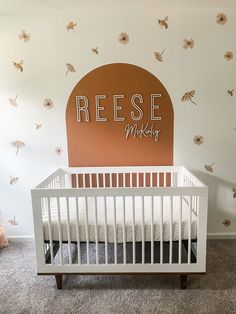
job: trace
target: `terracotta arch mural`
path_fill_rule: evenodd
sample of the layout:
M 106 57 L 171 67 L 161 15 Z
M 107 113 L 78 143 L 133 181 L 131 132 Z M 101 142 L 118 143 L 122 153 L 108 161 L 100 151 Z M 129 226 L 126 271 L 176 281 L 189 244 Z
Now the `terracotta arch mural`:
M 173 165 L 173 142 L 174 116 L 172 104 L 169 94 L 161 82 L 152 74 L 143 68 L 130 64 L 116 63 L 102 66 L 93 70 L 80 80 L 72 91 L 69 98 L 66 111 L 66 120 L 69 166 L 100 166 L 143 165 Z

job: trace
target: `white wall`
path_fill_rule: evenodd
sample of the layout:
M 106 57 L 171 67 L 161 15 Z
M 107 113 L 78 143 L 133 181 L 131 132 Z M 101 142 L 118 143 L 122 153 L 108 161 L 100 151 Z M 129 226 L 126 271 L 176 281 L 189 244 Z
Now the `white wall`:
M 0 181 L 0 224 L 4 226 L 9 236 L 24 236 L 33 234 L 30 190 L 56 168 L 67 165 L 67 149 L 65 123 L 65 110 L 68 97 L 75 84 L 89 71 L 103 64 L 118 62 L 132 63 L 148 70 L 161 80 L 169 92 L 174 106 L 175 120 L 174 156 L 175 164 L 187 166 L 210 186 L 208 232 L 220 234 L 236 232 L 236 200 L 233 196 L 232 188 L 236 186 L 236 169 L 235 165 L 236 147 L 236 123 L 236 93 L 231 97 L 226 90 L 236 89 L 236 41 L 234 40 L 236 23 L 236 6 L 229 5 L 232 1 L 225 2 L 225 7 L 203 4 L 196 6 L 193 0 L 190 5 L 172 5 L 173 1 L 165 2 L 165 6 L 159 1 L 112 1 L 93 1 L 18 1 L 0 2 Z M 182 94 L 191 90 L 196 90 L 194 100 L 198 105 L 181 101 Z M 27 144 L 17 155 L 10 142 L 20 140 Z M 130 35 L 130 42 L 123 46 L 118 40 L 119 34 L 124 31 Z M 225 25 L 216 24 L 216 15 L 224 11 L 228 19 Z M 30 34 L 30 40 L 26 43 L 17 38 L 22 29 Z M 195 43 L 193 49 L 183 49 L 183 41 L 192 37 Z M 161 29 L 157 20 L 168 16 L 168 30 Z M 44 98 L 51 98 L 55 106 L 48 111 L 43 105 Z M 193 137 L 198 134 L 204 135 L 204 142 L 201 146 L 194 144 Z M 24 72 L 14 70 L 13 62 L 23 60 Z M 70 20 L 78 23 L 74 31 L 67 32 L 65 27 Z M 154 56 L 154 51 L 164 50 L 163 62 L 158 62 Z M 76 73 L 70 73 L 66 76 L 66 63 L 72 63 L 76 69 Z M 227 50 L 234 52 L 234 58 L 229 62 L 223 56 Z M 213 173 L 206 172 L 204 165 L 215 162 Z M 17 96 L 18 107 L 12 106 L 7 99 Z M 18 183 L 11 185 L 9 182 L 9 176 L 19 177 Z M 64 148 L 62 155 L 58 156 L 54 151 L 57 146 Z M 8 222 L 15 214 L 18 225 L 14 226 Z M 229 219 L 232 225 L 225 227 L 222 223 L 225 219 Z M 42 123 L 42 129 L 35 130 L 35 123 Z M 91 52 L 91 48 L 99 47 L 97 55 Z

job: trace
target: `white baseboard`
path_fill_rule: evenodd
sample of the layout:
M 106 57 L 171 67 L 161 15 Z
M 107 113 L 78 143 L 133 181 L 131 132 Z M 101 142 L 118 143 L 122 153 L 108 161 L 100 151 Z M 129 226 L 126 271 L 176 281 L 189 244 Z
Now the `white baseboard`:
M 229 232 L 227 233 L 208 233 L 208 236 L 207 234 L 208 239 L 236 239 L 236 232 Z
M 34 242 L 34 237 L 33 235 L 31 236 L 7 236 L 7 237 L 9 241 L 10 242 L 14 242 L 12 243 L 19 242 Z

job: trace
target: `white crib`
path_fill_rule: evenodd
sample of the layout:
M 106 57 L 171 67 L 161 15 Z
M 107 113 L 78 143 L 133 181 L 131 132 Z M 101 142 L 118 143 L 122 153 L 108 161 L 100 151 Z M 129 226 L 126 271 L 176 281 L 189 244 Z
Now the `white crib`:
M 137 167 L 92 167 L 59 169 L 31 191 L 32 197 L 37 265 L 37 274 L 42 275 L 55 274 L 58 289 L 62 289 L 62 274 L 95 274 L 176 273 L 180 274 L 181 288 L 186 288 L 187 274 L 198 273 L 204 274 L 206 270 L 206 240 L 208 188 L 184 167 L 176 166 L 143 166 Z

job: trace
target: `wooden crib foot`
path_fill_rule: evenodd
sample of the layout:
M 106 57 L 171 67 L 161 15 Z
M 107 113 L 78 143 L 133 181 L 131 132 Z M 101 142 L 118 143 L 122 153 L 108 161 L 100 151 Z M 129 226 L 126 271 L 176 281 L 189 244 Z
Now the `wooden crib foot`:
M 185 274 L 180 274 L 180 288 L 182 289 L 186 289 L 187 283 L 187 275 Z
M 62 289 L 62 275 L 60 274 L 59 274 L 55 275 L 55 276 L 57 288 L 58 289 Z

